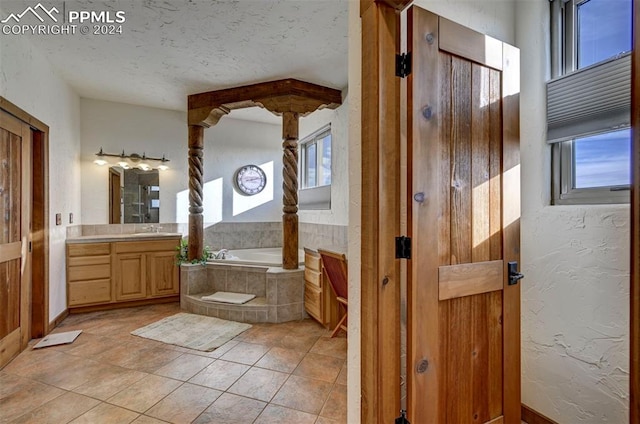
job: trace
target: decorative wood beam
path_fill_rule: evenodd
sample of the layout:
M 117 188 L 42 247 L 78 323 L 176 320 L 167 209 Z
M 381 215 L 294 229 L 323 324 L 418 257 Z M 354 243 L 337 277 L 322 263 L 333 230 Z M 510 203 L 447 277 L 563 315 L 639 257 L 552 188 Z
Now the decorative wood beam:
M 298 254 L 298 152 L 297 148 L 299 115 L 295 112 L 288 111 L 283 113 L 283 199 L 283 269 L 298 269 Z
M 274 112 L 262 102 L 274 102 L 279 98 L 284 98 L 284 103 L 288 102 L 299 109 L 297 113 L 306 114 L 323 107 L 335 109 L 342 103 L 341 92 L 338 90 L 294 79 L 280 80 L 196 94 L 188 96 L 188 119 L 189 125 L 199 125 L 207 127 L 214 125 L 219 117 L 224 115 L 223 110 L 227 111 L 254 106 L 262 106 Z M 306 109 L 300 107 L 301 104 L 306 105 Z M 281 114 L 284 110 L 275 113 Z
M 298 155 L 297 151 L 298 133 L 298 118 L 319 109 L 325 108 L 336 109 L 342 102 L 341 91 L 334 89 L 293 79 L 280 80 L 196 94 L 188 96 L 189 154 L 189 196 L 190 200 L 189 233 L 189 259 L 201 258 L 203 249 L 203 163 L 204 129 L 217 124 L 220 119 L 232 110 L 256 106 L 263 107 L 275 114 L 283 117 L 283 237 L 283 268 L 288 269 L 298 269 L 298 193 Z

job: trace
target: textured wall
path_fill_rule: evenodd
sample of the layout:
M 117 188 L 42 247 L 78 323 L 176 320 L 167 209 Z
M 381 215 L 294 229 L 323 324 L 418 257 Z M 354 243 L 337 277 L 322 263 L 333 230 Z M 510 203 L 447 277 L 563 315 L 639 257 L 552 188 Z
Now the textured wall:
M 50 127 L 49 142 L 49 241 L 50 245 L 49 268 L 49 320 L 52 320 L 66 309 L 66 299 L 65 242 L 69 213 L 74 213 L 76 224 L 80 222 L 80 171 L 79 162 L 80 140 L 80 125 L 79 98 L 71 88 L 57 76 L 50 64 L 30 43 L 26 38 L 18 36 L 1 36 L 0 41 L 0 95 L 32 115 Z M 55 213 L 61 213 L 63 225 L 56 226 Z
M 546 145 L 545 90 L 549 47 L 548 30 L 548 2 L 520 1 L 517 7 L 517 41 L 522 53 L 521 102 L 522 202 L 522 268 L 526 277 L 522 283 L 522 373 L 523 403 L 561 423 L 622 423 L 628 421 L 629 232 L 629 205 L 599 206 L 549 206 L 550 192 L 550 148 Z
M 186 203 L 181 208 L 184 214 L 176 213 L 177 192 L 183 192 L 182 201 L 187 202 L 188 172 L 186 148 L 187 142 L 186 115 L 181 112 L 88 99 L 81 99 L 82 130 L 82 211 L 84 224 L 103 224 L 108 222 L 108 170 L 106 166 L 99 167 L 92 163 L 96 153 L 101 147 L 110 153 L 118 153 L 122 150 L 158 157 L 164 154 L 170 159 L 169 170 L 160 172 L 160 222 L 187 221 Z M 282 200 L 282 174 L 281 127 L 277 125 L 233 119 L 232 112 L 215 126 L 205 130 L 204 169 L 204 183 L 218 179 L 219 186 L 216 197 L 207 197 L 206 190 L 204 202 L 205 213 L 210 209 L 225 222 L 258 221 L 277 221 L 281 220 Z M 247 164 L 259 165 L 273 161 L 273 173 L 267 177 L 273 194 L 262 203 L 241 213 L 233 209 L 238 202 L 255 200 L 265 195 L 266 191 L 250 198 L 237 194 L 232 183 L 235 171 L 241 166 Z
M 348 197 L 349 177 L 348 173 L 349 111 L 349 97 L 344 89 L 343 96 L 343 104 L 335 110 L 326 109 L 320 110 L 300 119 L 300 140 L 331 122 L 332 136 L 332 173 L 331 196 L 331 210 L 299 210 L 299 216 L 300 222 L 339 225 L 348 225 Z

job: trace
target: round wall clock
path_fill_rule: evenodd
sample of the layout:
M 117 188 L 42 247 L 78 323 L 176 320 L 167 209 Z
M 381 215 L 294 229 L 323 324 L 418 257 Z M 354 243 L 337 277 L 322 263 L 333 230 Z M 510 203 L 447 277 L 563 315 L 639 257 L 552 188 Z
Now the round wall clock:
M 266 184 L 266 174 L 261 168 L 255 165 L 245 165 L 238 169 L 235 176 L 235 183 L 240 193 L 246 195 L 254 195 L 260 193 L 264 188 Z

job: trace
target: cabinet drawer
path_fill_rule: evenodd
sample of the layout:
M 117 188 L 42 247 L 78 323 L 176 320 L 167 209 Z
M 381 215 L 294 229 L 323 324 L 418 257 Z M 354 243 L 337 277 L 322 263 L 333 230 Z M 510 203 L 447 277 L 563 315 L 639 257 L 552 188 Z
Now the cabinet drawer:
M 68 285 L 69 306 L 74 306 L 87 304 L 111 302 L 111 279 L 102 279 L 104 280 L 83 281 L 73 282 Z
M 320 263 L 321 259 L 320 256 L 314 253 L 309 253 L 309 251 L 305 251 L 305 267 L 316 271 L 320 271 L 321 267 Z
M 322 310 L 322 291 L 316 287 L 306 282 L 305 286 L 304 299 L 304 303 L 305 309 L 310 315 L 321 323 L 323 323 Z
M 104 263 L 106 264 L 92 265 L 72 266 L 68 267 L 68 278 L 69 282 L 74 281 L 89 280 L 106 279 L 110 278 L 111 274 L 111 267 L 110 263 Z
M 305 268 L 304 278 L 307 283 L 315 285 L 318 288 L 322 288 L 321 273 L 308 268 Z
M 131 242 L 122 242 L 114 243 L 114 253 L 131 253 L 159 251 L 163 251 L 176 252 L 176 247 L 179 246 L 180 240 L 181 239 L 177 238 L 176 239 L 164 240 L 137 241 Z
M 110 255 L 104 256 L 90 256 L 70 257 L 68 260 L 68 267 L 82 266 L 93 265 L 110 264 Z
M 76 244 L 67 244 L 69 256 L 85 256 L 106 255 L 110 255 L 110 243 L 78 243 Z

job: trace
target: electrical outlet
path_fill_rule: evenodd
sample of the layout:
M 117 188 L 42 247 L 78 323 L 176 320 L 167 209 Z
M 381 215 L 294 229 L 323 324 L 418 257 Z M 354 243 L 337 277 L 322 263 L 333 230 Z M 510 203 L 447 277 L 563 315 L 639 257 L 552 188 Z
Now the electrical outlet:
M 69 224 L 72 224 L 73 222 L 73 213 L 69 213 Z
M 55 218 L 56 216 L 56 225 L 61 225 L 62 223 L 61 213 L 56 213 Z

